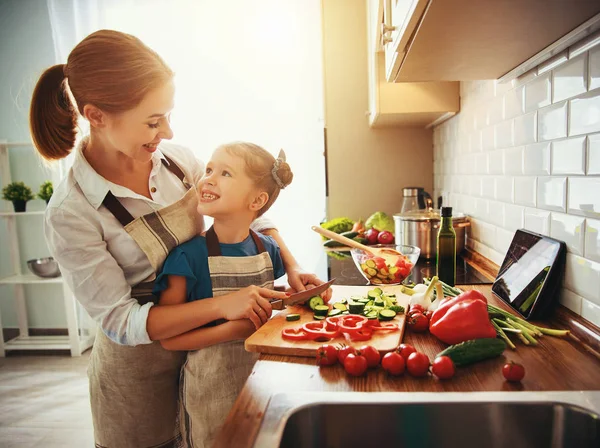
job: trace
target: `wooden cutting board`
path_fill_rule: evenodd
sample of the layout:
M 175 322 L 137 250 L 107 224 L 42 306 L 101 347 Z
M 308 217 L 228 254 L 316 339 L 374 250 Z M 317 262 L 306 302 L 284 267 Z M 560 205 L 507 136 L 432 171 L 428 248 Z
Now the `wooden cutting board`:
M 313 321 L 313 312 L 307 306 L 298 305 L 288 307 L 273 317 L 245 341 L 245 349 L 250 352 L 256 352 L 281 355 L 314 357 L 317 348 L 325 343 L 322 342 L 308 341 L 290 341 L 282 338 L 281 333 L 284 328 L 293 328 L 298 327 L 307 322 Z M 368 344 L 373 346 L 381 352 L 388 352 L 393 350 L 401 343 L 405 325 L 405 314 L 399 314 L 391 322 L 398 324 L 400 330 L 395 332 L 384 331 L 374 332 L 372 338 L 367 341 L 350 342 L 349 344 L 357 347 Z M 366 296 L 367 292 L 376 287 L 372 286 L 344 286 L 333 285 L 332 290 L 332 303 L 358 295 Z M 410 297 L 400 292 L 400 286 L 380 286 L 383 291 L 391 294 L 395 294 L 398 304 L 407 309 Z M 286 314 L 300 314 L 300 321 L 286 322 Z M 348 344 L 344 337 L 341 336 L 328 342 L 332 344 L 343 343 Z

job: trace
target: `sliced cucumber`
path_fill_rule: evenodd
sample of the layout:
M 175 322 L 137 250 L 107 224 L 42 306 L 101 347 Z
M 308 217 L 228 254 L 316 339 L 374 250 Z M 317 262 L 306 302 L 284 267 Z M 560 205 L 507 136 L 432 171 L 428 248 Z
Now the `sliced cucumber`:
M 328 312 L 328 316 L 331 317 L 339 315 L 341 315 L 342 311 L 342 310 L 336 308 L 333 308 Z
M 342 315 L 348 315 L 351 313 L 347 310 L 345 311 L 344 312 L 343 310 Z
M 395 317 L 397 313 L 394 311 L 390 309 L 384 309 L 379 312 L 379 319 L 382 320 L 386 321 L 387 320 L 391 320 Z
M 313 316 L 314 320 L 323 320 L 327 317 L 326 316 L 322 316 L 314 314 L 316 315 Z
M 317 316 L 325 316 L 328 314 L 329 310 L 329 306 L 325 305 L 316 305 L 314 309 L 314 314 Z
M 300 314 L 288 314 L 286 317 L 286 321 L 296 321 L 300 320 Z
M 346 304 L 341 303 L 337 302 L 339 303 L 334 303 L 333 306 L 334 308 L 342 311 L 346 311 L 348 308 Z
M 375 288 L 375 289 L 368 291 L 367 296 L 368 294 L 368 297 L 375 299 L 380 297 L 382 293 L 382 290 L 379 288 Z
M 324 303 L 323 299 L 319 296 L 315 296 L 311 298 L 310 298 L 308 302 L 310 308 L 314 311 L 317 306 L 324 305 Z
M 349 305 L 349 309 L 350 313 L 355 314 L 362 314 L 364 311 L 365 305 L 364 303 L 356 302 L 350 302 Z
M 384 307 L 385 305 L 385 304 L 384 300 L 378 298 L 374 300 L 374 306 Z
M 367 298 L 360 298 L 357 300 L 355 301 L 362 303 L 367 304 L 371 301 Z

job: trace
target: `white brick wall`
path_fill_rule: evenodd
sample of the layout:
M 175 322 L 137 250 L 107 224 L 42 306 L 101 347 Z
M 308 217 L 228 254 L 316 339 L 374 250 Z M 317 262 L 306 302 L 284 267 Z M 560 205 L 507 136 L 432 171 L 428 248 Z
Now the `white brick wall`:
M 600 327 L 600 44 L 582 52 L 582 44 L 576 44 L 572 48 L 510 83 L 500 84 L 495 81 L 461 82 L 461 113 L 436 128 L 434 134 L 434 185 L 436 197 L 443 194 L 454 208 L 471 216 L 473 224 L 468 245 L 500 265 L 516 229 L 524 228 L 565 241 L 568 248 L 567 264 L 560 302 Z

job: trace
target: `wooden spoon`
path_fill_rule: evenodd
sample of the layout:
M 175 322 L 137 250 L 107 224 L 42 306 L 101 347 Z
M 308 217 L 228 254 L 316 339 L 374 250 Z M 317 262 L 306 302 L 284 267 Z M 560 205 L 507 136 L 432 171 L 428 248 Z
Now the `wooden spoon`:
M 348 246 L 359 249 L 372 254 L 372 255 L 377 257 L 388 258 L 391 256 L 406 258 L 402 253 L 394 249 L 388 248 L 384 248 L 370 247 L 331 231 L 324 229 L 319 226 L 312 226 L 311 229 L 316 232 L 332 240 L 334 240 Z

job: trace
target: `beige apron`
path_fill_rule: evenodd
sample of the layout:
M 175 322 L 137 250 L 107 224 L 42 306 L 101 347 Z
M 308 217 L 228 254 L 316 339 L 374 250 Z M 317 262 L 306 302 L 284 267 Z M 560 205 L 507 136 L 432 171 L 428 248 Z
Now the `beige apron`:
M 116 344 L 100 331 L 94 343 L 88 370 L 91 403 L 96 447 L 121 448 L 160 448 L 184 446 L 179 432 L 178 415 L 179 371 L 185 358 L 185 352 L 166 351 L 158 341 L 134 347 Z M 196 235 L 196 194 L 184 180 L 184 174 L 176 164 L 166 157 L 166 167 L 177 176 L 189 190 L 181 200 L 156 212 L 134 219 L 111 192 L 102 203 L 119 221 L 148 257 L 154 269 L 160 268 L 170 250 Z M 157 298 L 152 295 L 153 282 L 147 282 L 132 287 L 132 295 L 141 305 L 152 301 L 157 304 Z
M 210 447 L 214 438 L 220 429 L 258 358 L 258 354 L 245 351 L 243 341 L 231 341 L 188 353 L 188 356 L 181 373 L 180 422 L 183 439 L 190 448 Z M 262 242 L 254 232 L 250 231 L 259 252 L 257 256 L 237 257 L 222 257 L 216 234 L 211 227 L 206 234 L 208 253 L 208 261 L 211 280 L 213 297 L 220 296 L 251 285 L 273 289 L 274 278 L 272 261 Z

